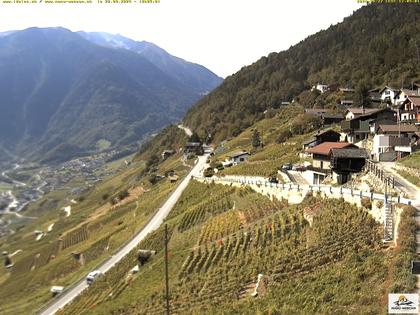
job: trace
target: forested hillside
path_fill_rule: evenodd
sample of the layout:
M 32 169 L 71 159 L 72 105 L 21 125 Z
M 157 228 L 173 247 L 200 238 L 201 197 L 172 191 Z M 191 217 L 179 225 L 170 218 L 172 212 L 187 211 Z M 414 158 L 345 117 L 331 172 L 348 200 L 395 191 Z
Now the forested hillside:
M 329 84 L 338 84 L 363 89 L 371 88 L 385 84 L 410 87 L 412 82 L 420 78 L 420 23 L 418 19 L 420 15 L 420 5 L 400 5 L 367 5 L 356 12 L 341 23 L 313 35 L 287 50 L 279 53 L 273 53 L 244 68 L 237 73 L 227 78 L 222 85 L 197 103 L 188 113 L 185 119 L 186 124 L 203 135 L 208 132 L 212 133 L 216 141 L 222 140 L 228 136 L 236 135 L 261 117 L 266 108 L 279 107 L 282 101 L 299 100 L 299 94 L 318 82 Z

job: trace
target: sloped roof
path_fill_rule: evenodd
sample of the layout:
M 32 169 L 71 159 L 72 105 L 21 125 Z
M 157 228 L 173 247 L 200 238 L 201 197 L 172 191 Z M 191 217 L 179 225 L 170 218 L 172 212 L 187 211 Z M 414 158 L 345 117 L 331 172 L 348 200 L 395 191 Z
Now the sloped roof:
M 325 155 L 329 155 L 331 149 L 335 148 L 339 148 L 356 147 L 352 144 L 347 142 L 324 142 L 320 144 L 311 148 L 307 149 L 306 152 L 316 154 Z
M 346 114 L 347 112 L 351 112 L 355 115 L 361 115 L 372 114 L 378 112 L 379 112 L 384 109 L 374 108 L 349 108 L 346 110 Z
M 331 148 L 331 153 L 332 157 L 339 158 L 365 158 L 365 159 L 369 157 L 369 155 L 366 149 L 352 148 L 333 148 L 332 150 Z
M 246 151 L 239 151 L 234 153 L 230 155 L 229 156 L 229 157 L 234 158 L 244 155 L 248 155 L 250 154 Z
M 313 108 L 309 109 L 305 109 L 305 113 L 310 114 L 317 115 L 321 114 L 326 113 L 330 110 L 327 109 L 319 108 Z
M 401 92 L 403 92 L 408 96 L 420 96 L 417 92 L 416 90 L 402 89 L 401 88 Z
M 199 142 L 189 142 L 184 146 L 189 147 L 197 147 L 201 146 L 201 143 Z
M 399 89 L 393 87 L 387 86 L 383 87 L 379 92 L 381 93 L 386 89 L 393 90 L 391 91 L 398 92 Z
M 334 130 L 329 128 L 330 129 L 326 129 L 320 130 L 316 133 L 313 135 L 318 136 L 325 134 L 330 133 L 331 133 L 331 132 L 339 135 L 339 133 L 335 131 Z
M 413 133 L 417 132 L 417 127 L 413 125 L 381 125 L 383 124 L 379 125 L 379 130 L 381 130 L 384 132 L 398 132 L 400 131 L 406 133 Z
M 416 106 L 420 106 L 420 95 L 416 96 L 408 96 L 408 98 L 407 99 Z

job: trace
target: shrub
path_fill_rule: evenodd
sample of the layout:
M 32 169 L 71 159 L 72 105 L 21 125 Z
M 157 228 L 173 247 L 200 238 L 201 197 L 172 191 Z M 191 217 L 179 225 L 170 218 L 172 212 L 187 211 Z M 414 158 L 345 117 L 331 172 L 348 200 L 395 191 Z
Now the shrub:
M 118 197 L 120 201 L 128 197 L 129 196 L 129 192 L 126 190 L 122 190 L 124 191 L 119 192 Z
M 157 174 L 151 174 L 148 180 L 150 183 L 150 184 L 155 185 L 157 183 L 158 179 L 156 175 Z
M 276 141 L 278 143 L 282 143 L 287 141 L 292 135 L 291 131 L 288 129 L 281 131 L 278 135 Z
M 370 210 L 372 207 L 372 203 L 370 199 L 365 197 L 366 198 L 362 198 L 361 201 L 361 205 L 365 208 Z

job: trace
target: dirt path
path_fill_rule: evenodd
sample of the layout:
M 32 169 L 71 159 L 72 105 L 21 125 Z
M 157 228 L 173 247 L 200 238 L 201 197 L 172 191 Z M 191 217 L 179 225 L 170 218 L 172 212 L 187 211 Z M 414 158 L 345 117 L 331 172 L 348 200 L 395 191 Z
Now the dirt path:
M 179 123 L 178 128 L 183 129 L 188 137 L 191 137 L 192 136 L 192 132 L 191 129 L 187 128 L 189 127 L 183 126 L 181 123 L 180 125 Z

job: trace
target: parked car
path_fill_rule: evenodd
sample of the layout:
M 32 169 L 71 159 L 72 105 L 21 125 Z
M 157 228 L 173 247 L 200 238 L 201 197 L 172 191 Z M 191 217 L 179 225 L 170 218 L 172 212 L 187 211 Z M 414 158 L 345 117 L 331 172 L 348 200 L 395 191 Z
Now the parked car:
M 64 288 L 63 286 L 52 286 L 50 290 L 50 291 L 54 297 L 55 296 L 61 294 L 63 292 Z
M 279 183 L 279 182 L 276 176 L 274 175 L 273 175 L 269 177 L 268 180 L 270 183 Z
M 288 164 L 284 164 L 281 169 L 282 169 L 282 171 L 292 170 L 292 164 L 290 163 L 286 163 Z
M 292 170 L 295 171 L 304 171 L 305 169 L 305 167 L 301 165 L 293 165 Z
M 86 281 L 88 285 L 92 284 L 95 279 L 104 274 L 99 270 L 95 270 L 91 272 L 90 272 L 86 278 Z

